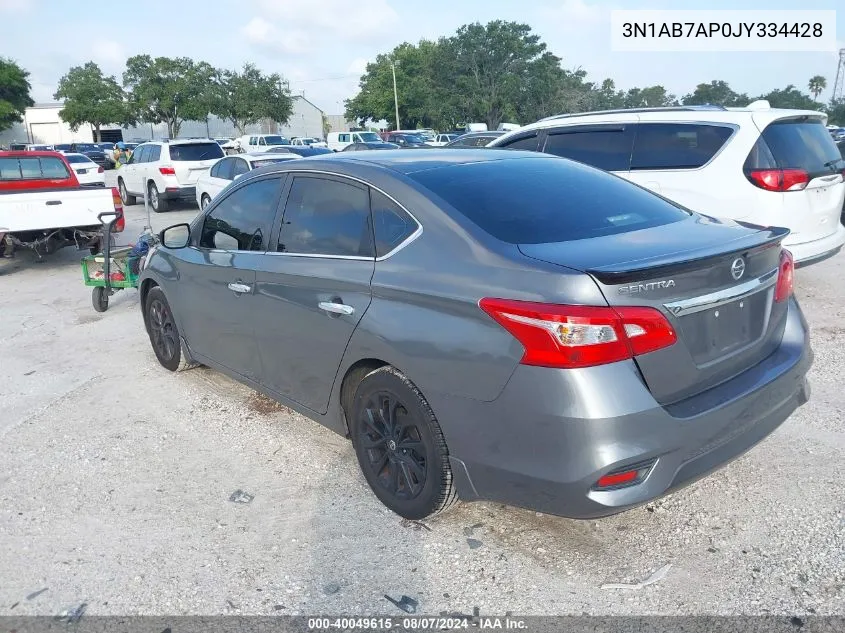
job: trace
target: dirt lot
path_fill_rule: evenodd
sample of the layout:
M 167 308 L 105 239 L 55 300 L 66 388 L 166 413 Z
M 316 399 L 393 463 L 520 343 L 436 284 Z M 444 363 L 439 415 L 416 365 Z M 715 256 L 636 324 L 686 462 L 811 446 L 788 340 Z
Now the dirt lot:
M 78 253 L 67 249 L 39 264 L 24 256 L 0 274 L 0 338 L 2 342 L 0 427 L 3 455 L 0 464 L 0 615 L 55 614 L 87 602 L 87 614 L 402 614 L 383 596 L 409 596 L 419 602 L 418 613 L 463 612 L 537 614 L 845 613 L 845 434 L 843 430 L 845 347 L 845 254 L 797 273 L 797 291 L 812 328 L 815 352 L 811 401 L 757 448 L 715 475 L 649 506 L 596 522 L 577 522 L 491 504 L 465 504 L 425 524 L 408 523 L 383 508 L 367 488 L 347 441 L 206 368 L 174 376 L 157 365 L 144 332 L 135 290 L 117 294 L 107 314 L 96 314 L 81 279 Z M 670 562 L 672 566 L 662 581 L 639 590 L 600 589 L 604 582 L 638 582 Z M 186 207 L 152 218 L 156 229 L 193 217 L 195 209 Z M 144 224 L 143 206 L 128 208 L 129 227 L 120 240 L 135 239 Z M 229 500 L 239 490 L 255 497 L 247 504 Z

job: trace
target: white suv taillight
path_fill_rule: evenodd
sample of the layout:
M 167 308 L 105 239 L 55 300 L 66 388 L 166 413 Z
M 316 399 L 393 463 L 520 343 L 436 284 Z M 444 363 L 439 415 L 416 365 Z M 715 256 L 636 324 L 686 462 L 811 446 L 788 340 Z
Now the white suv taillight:
M 521 364 L 560 368 L 573 368 L 601 365 L 631 358 L 673 345 L 677 339 L 676 333 L 664 315 L 656 309 L 645 307 L 604 307 L 557 305 L 493 298 L 480 299 L 479 306 L 519 341 L 525 349 Z
M 810 180 L 809 174 L 807 171 L 799 169 L 764 169 L 760 170 L 750 170 L 746 175 L 750 182 L 761 189 L 780 192 L 799 191 L 805 189 Z

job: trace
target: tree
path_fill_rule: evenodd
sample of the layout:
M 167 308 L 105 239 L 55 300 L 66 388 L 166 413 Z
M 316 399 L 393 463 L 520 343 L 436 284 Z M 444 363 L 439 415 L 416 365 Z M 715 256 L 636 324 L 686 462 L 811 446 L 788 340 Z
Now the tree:
M 783 89 L 776 89 L 764 95 L 759 96 L 758 99 L 767 100 L 772 108 L 800 109 L 809 110 L 818 110 L 820 105 L 808 95 L 798 90 L 794 85 L 790 84 Z
M 828 107 L 829 123 L 832 125 L 845 126 L 845 98 L 841 98 L 837 100 L 831 100 Z
M 119 124 L 126 127 L 134 122 L 122 88 L 113 76 L 104 76 L 98 65 L 93 62 L 88 62 L 83 66 L 73 67 L 60 80 L 54 98 L 64 100 L 64 105 L 59 115 L 75 132 L 84 123 L 91 125 L 95 142 L 101 141 L 101 126 L 109 124 Z
M 204 121 L 211 110 L 216 98 L 218 72 L 207 62 L 195 62 L 189 58 L 152 57 L 148 55 L 137 55 L 128 59 L 123 77 L 124 87 L 130 91 L 130 101 L 134 114 L 139 120 L 150 123 L 166 123 L 170 139 L 178 136 L 183 121 L 187 120 Z
M 827 83 L 825 77 L 819 75 L 811 77 L 808 83 L 808 87 L 810 92 L 813 96 L 814 100 L 817 100 L 820 93 L 827 87 Z
M 252 64 L 246 63 L 241 73 L 226 70 L 218 73 L 218 79 L 211 95 L 210 112 L 223 119 L 230 121 L 237 129 L 240 135 L 245 135 L 247 126 L 256 124 L 266 118 L 279 123 L 286 123 L 292 112 L 292 101 L 287 83 L 277 74 L 264 75 Z
M 625 108 L 648 107 L 661 107 L 677 105 L 678 101 L 674 95 L 667 93 L 665 87 L 658 85 L 642 88 L 632 88 L 626 93 L 623 104 Z
M 717 80 L 713 80 L 709 84 L 705 83 L 698 84 L 694 92 L 683 97 L 682 101 L 683 105 L 699 105 L 710 104 L 726 106 L 726 107 L 747 105 L 750 101 L 747 95 L 734 92 L 725 81 Z
M 22 115 L 26 108 L 35 104 L 30 96 L 31 85 L 28 80 L 29 73 L 12 60 L 0 57 L 0 131 L 10 128 L 14 124 L 23 120 Z

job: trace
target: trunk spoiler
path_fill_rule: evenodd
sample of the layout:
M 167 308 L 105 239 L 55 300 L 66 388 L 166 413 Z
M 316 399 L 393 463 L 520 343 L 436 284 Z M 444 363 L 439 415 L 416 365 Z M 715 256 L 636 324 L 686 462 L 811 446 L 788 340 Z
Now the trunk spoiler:
M 642 279 L 644 271 L 648 271 L 648 277 L 676 274 L 699 268 L 708 260 L 712 260 L 714 264 L 721 260 L 737 256 L 752 250 L 776 247 L 789 235 L 790 230 L 782 227 L 767 227 L 763 228 L 740 222 L 736 223 L 760 230 L 756 233 L 732 243 L 730 250 L 724 250 L 725 245 L 710 247 L 638 260 L 589 268 L 585 271 L 604 284 L 621 284 Z

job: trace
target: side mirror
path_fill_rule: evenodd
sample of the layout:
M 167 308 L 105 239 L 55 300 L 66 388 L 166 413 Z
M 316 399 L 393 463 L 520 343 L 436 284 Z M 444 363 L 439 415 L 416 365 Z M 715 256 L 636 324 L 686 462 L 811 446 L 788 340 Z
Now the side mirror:
M 177 249 L 187 247 L 190 240 L 190 227 L 187 223 L 175 225 L 162 230 L 159 237 L 162 245 L 168 248 Z

